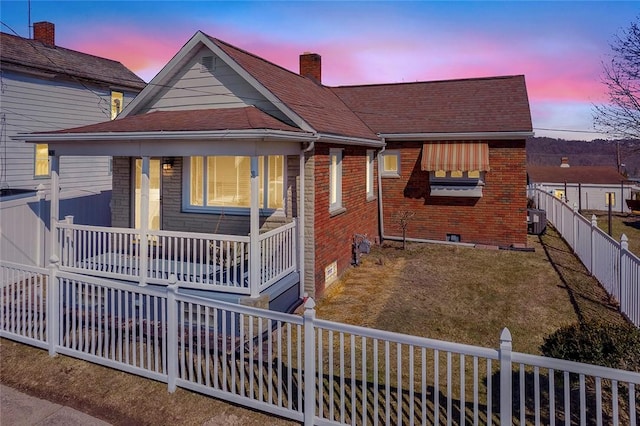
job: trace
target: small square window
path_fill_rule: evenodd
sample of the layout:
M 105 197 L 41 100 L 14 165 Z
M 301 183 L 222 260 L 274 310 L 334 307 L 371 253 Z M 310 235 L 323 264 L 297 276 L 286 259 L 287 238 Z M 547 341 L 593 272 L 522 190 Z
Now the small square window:
M 384 151 L 381 156 L 382 161 L 381 174 L 384 177 L 400 177 L 400 152 L 396 150 L 390 150 L 388 151 Z
M 456 171 L 451 171 L 451 177 L 454 178 L 462 178 L 463 176 L 463 172 L 459 170 L 454 170 Z

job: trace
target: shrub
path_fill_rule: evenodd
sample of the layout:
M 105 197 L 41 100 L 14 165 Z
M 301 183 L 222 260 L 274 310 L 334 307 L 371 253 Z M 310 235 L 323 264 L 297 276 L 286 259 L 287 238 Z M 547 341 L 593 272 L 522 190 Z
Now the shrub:
M 608 367 L 640 372 L 640 330 L 630 324 L 607 324 L 596 322 L 590 322 L 562 327 L 545 338 L 540 350 L 545 356 L 593 364 Z

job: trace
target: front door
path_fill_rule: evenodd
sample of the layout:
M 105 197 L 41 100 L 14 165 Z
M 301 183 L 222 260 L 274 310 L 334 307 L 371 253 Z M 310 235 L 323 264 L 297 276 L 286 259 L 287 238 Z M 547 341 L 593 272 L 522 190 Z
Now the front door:
M 148 222 L 150 230 L 159 230 L 161 221 L 161 196 L 161 159 L 153 158 L 150 159 L 149 182 L 149 215 Z M 140 228 L 141 185 L 142 169 L 142 159 L 136 159 L 135 164 L 135 188 L 134 215 L 135 221 L 134 225 L 136 229 Z

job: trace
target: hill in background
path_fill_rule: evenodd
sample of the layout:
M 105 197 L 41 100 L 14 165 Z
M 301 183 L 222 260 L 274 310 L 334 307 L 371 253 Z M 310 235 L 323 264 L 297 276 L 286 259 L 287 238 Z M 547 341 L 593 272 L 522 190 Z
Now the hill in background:
M 640 178 L 640 140 L 604 140 L 598 139 L 591 141 L 568 140 L 542 137 L 532 137 L 527 139 L 526 151 L 528 165 L 534 165 L 559 166 L 562 157 L 568 157 L 569 165 L 594 166 L 605 166 L 618 167 L 618 153 L 619 152 L 620 163 L 624 165 L 621 170 L 631 177 Z

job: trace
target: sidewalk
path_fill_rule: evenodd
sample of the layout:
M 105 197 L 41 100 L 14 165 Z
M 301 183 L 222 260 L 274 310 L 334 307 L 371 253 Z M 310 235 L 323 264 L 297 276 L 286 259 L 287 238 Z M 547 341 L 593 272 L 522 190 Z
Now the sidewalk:
M 7 386 L 0 384 L 0 424 L 4 426 L 60 425 L 69 426 L 108 426 L 108 423 L 68 407 L 57 404 L 25 394 Z

